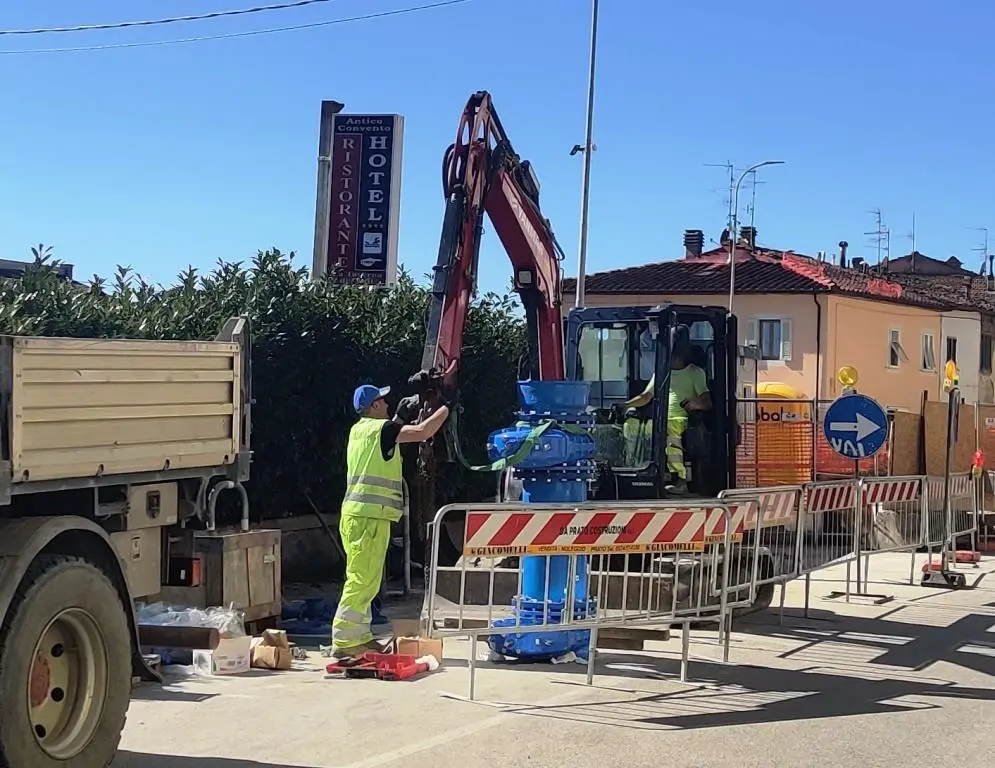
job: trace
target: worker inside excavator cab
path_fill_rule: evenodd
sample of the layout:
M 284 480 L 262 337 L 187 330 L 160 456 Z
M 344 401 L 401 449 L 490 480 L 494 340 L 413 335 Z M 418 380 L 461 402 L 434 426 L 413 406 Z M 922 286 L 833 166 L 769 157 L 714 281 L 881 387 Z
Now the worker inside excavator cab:
M 704 460 L 708 453 L 708 434 L 702 415 L 712 407 L 707 374 L 707 348 L 699 344 L 692 344 L 690 327 L 678 324 L 672 331 L 668 395 L 667 428 L 665 452 L 668 471 L 672 481 L 665 487 L 668 492 L 677 494 L 688 493 L 691 476 L 688 465 Z M 655 377 L 651 377 L 644 390 L 627 402 L 626 420 L 623 427 L 627 446 L 632 445 L 634 450 L 641 450 L 644 434 L 652 431 L 652 403 L 655 392 Z

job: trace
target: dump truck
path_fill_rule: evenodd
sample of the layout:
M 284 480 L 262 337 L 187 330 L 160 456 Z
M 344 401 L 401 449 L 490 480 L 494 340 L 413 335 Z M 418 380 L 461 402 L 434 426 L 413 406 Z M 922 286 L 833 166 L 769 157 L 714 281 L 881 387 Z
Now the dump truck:
M 118 748 L 134 681 L 159 679 L 141 653 L 134 600 L 158 594 L 169 579 L 170 550 L 192 528 L 214 529 L 215 506 L 222 491 L 236 490 L 242 498 L 243 529 L 248 520 L 243 484 L 249 477 L 251 417 L 250 336 L 245 318 L 231 318 L 212 342 L 0 336 L 0 701 L 0 765 L 9 768 L 106 768 Z

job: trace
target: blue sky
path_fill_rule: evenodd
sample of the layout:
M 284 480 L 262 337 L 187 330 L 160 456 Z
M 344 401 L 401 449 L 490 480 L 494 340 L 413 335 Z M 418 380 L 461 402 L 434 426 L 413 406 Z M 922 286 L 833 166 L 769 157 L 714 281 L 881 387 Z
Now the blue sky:
M 0 56 L 0 256 L 23 259 L 33 243 L 48 243 L 84 277 L 127 263 L 154 280 L 167 282 L 188 263 L 207 269 L 219 258 L 238 261 L 269 245 L 296 252 L 310 265 L 313 228 L 318 110 L 322 98 L 338 98 L 353 112 L 398 112 L 406 117 L 400 261 L 419 276 L 434 263 L 442 215 L 440 163 L 469 93 L 489 89 L 517 151 L 533 162 L 542 183 L 542 204 L 568 255 L 567 272 L 576 273 L 581 161 L 567 152 L 583 139 L 589 17 L 588 0 L 474 0 L 451 8 L 309 30 L 201 43 L 87 52 Z M 871 208 L 880 207 L 892 232 L 892 256 L 908 252 L 913 210 L 917 219 L 917 248 L 933 256 L 959 255 L 970 267 L 980 265 L 981 227 L 990 226 L 995 251 L 995 154 L 991 150 L 991 63 L 989 34 L 995 14 L 982 3 L 881 0 L 877 3 L 704 0 L 699 3 L 611 0 L 602 6 L 588 271 L 680 257 L 682 229 L 700 228 L 717 240 L 726 216 L 726 170 L 704 165 L 732 160 L 739 168 L 771 158 L 787 164 L 763 171 L 757 191 L 756 223 L 761 243 L 811 253 L 848 239 L 851 254 L 873 257 Z M 0 36 L 0 51 L 170 39 L 304 23 L 414 5 L 420 0 L 340 0 L 300 10 L 148 29 L 35 36 Z M 171 0 L 157 3 L 120 0 L 33 0 L 0 9 L 0 29 L 139 19 L 243 7 L 251 0 Z M 492 231 L 482 252 L 482 289 L 504 289 L 511 271 Z

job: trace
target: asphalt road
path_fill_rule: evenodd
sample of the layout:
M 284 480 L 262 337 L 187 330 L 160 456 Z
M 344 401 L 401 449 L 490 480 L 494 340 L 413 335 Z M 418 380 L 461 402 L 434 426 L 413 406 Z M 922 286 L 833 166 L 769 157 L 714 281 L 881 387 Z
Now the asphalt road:
M 971 768 L 990 764 L 988 724 L 995 721 L 995 585 L 995 559 L 966 572 L 975 589 L 953 592 L 907 586 L 909 555 L 875 556 L 868 591 L 895 597 L 883 606 L 861 597 L 847 603 L 820 597 L 841 588 L 842 568 L 824 574 L 813 585 L 810 618 L 800 617 L 801 585 L 793 582 L 788 592 L 789 614 L 781 625 L 774 611 L 740 620 L 733 635 L 731 665 L 720 665 L 712 632 L 694 632 L 691 684 L 678 683 L 677 639 L 641 652 L 601 652 L 594 687 L 586 687 L 582 666 L 481 665 L 477 675 L 477 703 L 460 699 L 467 692 L 466 642 L 447 642 L 445 668 L 420 680 L 405 683 L 324 679 L 318 658 L 313 669 L 278 673 L 255 672 L 227 679 L 191 678 L 167 687 L 138 689 L 115 768 L 373 768 L 380 766 L 451 768 L 491 764 L 537 768 L 683 765 L 748 767 L 891 766 L 935 761 Z

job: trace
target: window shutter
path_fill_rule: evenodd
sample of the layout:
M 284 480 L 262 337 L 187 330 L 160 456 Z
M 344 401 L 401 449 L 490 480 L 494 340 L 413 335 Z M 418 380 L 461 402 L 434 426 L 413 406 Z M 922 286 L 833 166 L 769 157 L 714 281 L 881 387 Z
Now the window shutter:
M 781 321 L 781 359 L 789 362 L 792 358 L 792 324 L 791 320 L 783 319 Z
M 746 340 L 746 346 L 752 346 L 754 347 L 759 346 L 757 336 L 757 323 L 756 319 L 751 319 L 747 321 Z

